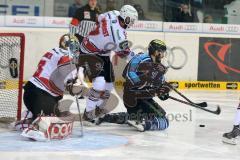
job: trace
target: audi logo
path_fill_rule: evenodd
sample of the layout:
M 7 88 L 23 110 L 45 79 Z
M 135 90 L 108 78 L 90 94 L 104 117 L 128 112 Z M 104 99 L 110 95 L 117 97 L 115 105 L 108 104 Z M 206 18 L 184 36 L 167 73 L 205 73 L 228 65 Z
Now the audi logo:
M 152 23 L 149 23 L 145 24 L 145 27 L 149 29 L 156 28 L 157 27 L 156 24 Z
M 171 68 L 175 70 L 179 70 L 183 68 L 186 64 L 188 60 L 188 56 L 186 50 L 183 48 L 179 46 L 174 46 L 176 47 L 167 47 L 167 51 L 164 60 L 162 62 L 166 67 Z M 144 52 L 148 49 L 140 45 L 136 45 L 138 46 L 134 46 L 131 50 L 135 53 Z
M 227 26 L 226 28 L 225 26 L 225 31 L 228 32 L 234 32 L 235 33 L 239 31 L 239 27 L 235 26 Z
M 186 64 L 188 60 L 188 56 L 186 50 L 181 47 L 175 46 L 177 47 L 167 48 L 166 56 L 165 54 L 165 58 L 166 57 L 165 61 L 163 61 L 163 63 L 165 62 L 165 64 L 164 65 L 169 68 L 171 68 L 177 70 L 182 69 Z M 176 58 L 177 56 L 178 58 L 178 59 Z
M 184 30 L 190 30 L 192 31 L 195 30 L 193 31 L 197 30 L 197 26 L 195 25 L 185 25 L 184 28 Z

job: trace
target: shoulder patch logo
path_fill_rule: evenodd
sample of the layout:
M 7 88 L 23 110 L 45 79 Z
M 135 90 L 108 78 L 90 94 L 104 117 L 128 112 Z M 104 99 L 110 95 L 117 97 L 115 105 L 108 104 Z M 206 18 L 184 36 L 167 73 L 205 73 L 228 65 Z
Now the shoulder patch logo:
M 89 11 L 84 11 L 84 19 L 90 19 L 91 18 L 90 13 Z

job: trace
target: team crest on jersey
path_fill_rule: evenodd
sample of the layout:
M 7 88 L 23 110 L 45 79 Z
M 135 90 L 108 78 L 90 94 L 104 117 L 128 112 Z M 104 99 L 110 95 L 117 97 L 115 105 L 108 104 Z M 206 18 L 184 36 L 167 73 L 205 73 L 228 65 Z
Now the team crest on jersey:
M 96 70 L 99 71 L 103 71 L 103 67 L 102 63 L 96 63 L 95 67 L 96 65 Z
M 84 19 L 90 19 L 91 18 L 90 13 L 89 11 L 85 11 L 84 14 Z

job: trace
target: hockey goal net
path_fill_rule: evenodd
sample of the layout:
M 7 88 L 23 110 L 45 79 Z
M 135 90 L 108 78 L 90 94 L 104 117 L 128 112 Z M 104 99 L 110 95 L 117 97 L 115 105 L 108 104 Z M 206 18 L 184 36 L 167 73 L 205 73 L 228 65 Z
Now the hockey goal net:
M 13 121 L 17 119 L 19 120 L 21 117 L 22 95 L 23 78 L 24 58 L 24 53 L 25 39 L 24 34 L 20 33 L 0 33 L 0 122 L 4 122 L 6 123 L 10 121 Z

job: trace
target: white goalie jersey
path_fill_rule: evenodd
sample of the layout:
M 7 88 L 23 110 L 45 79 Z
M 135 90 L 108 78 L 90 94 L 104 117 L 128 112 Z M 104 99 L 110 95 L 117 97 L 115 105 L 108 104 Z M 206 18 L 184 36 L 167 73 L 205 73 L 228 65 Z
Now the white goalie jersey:
M 35 85 L 37 87 L 47 92 L 53 96 L 62 96 L 65 89 L 65 84 L 68 79 L 72 79 L 76 77 L 77 75 L 77 70 L 75 65 L 71 62 L 72 58 L 68 56 L 68 51 L 57 47 L 50 51 L 45 54 L 40 61 L 38 65 L 37 71 L 34 74 L 30 79 L 29 81 Z
M 109 56 L 110 51 L 114 51 L 116 54 L 120 54 L 120 55 L 129 53 L 128 43 L 127 38 L 126 29 L 121 26 L 118 17 L 120 13 L 117 11 L 111 11 L 106 13 L 99 15 L 98 19 L 98 23 L 96 29 L 91 32 L 90 33 L 87 37 L 83 39 L 82 43 L 80 44 L 80 48 L 82 52 L 82 53 L 91 54 L 98 54 L 102 56 Z

